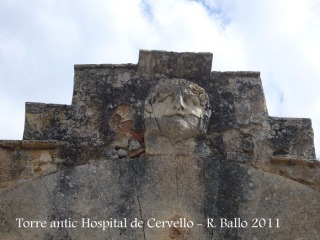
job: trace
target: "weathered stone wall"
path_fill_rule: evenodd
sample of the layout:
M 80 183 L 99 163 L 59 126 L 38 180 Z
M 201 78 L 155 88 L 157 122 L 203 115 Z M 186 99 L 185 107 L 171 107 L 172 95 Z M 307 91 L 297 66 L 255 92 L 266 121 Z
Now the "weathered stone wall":
M 8 191 L 13 188 L 34 179 L 50 174 L 59 170 L 59 166 L 65 161 L 59 157 L 61 149 L 65 144 L 63 142 L 53 141 L 31 141 L 27 140 L 19 141 L 6 141 L 2 140 L 0 143 L 0 193 Z
M 210 75 L 211 70 L 212 58 L 212 53 L 198 53 L 198 54 L 187 52 L 178 54 L 174 52 L 157 51 L 153 51 L 141 50 L 139 54 L 138 71 L 143 77 L 148 78 L 186 78 L 191 79 L 202 78 Z
M 320 233 L 320 164 L 315 159 L 311 119 L 294 119 L 270 117 L 268 114 L 259 72 L 211 72 L 212 53 L 180 53 L 142 50 L 137 64 L 110 65 L 75 65 L 75 72 L 72 105 L 63 105 L 32 103 L 26 103 L 26 121 L 23 141 L 1 141 L 0 146 L 1 186 L 0 239 L 196 239 L 317 239 Z M 202 87 L 208 94 L 212 111 L 206 135 L 199 138 L 208 148 L 205 156 L 183 154 L 151 155 L 145 154 L 145 126 L 143 116 L 145 101 L 151 89 L 163 78 L 183 78 Z M 83 228 L 45 228 L 41 229 L 17 228 L 16 218 L 33 219 L 48 221 L 71 219 L 81 222 L 81 217 L 95 220 L 124 219 L 132 220 L 136 218 L 146 221 L 152 217 L 162 220 L 185 218 L 204 225 L 191 228 L 151 228 L 147 226 L 138 229 L 126 228 L 91 229 Z M 220 218 L 235 219 L 242 218 L 250 223 L 253 218 L 279 220 L 280 227 L 260 228 L 218 227 Z M 214 218 L 217 228 L 205 227 L 207 218 Z
M 149 158 L 141 157 L 133 159 L 124 158 L 97 162 L 63 170 L 38 180 L 32 181 L 1 196 L 1 215 L 6 222 L 2 222 L 0 236 L 4 239 L 14 239 L 18 236 L 22 239 L 130 239 L 266 239 L 295 239 L 301 235 L 300 239 L 317 239 L 319 232 L 320 193 L 295 181 L 257 169 L 233 162 L 223 161 L 213 161 L 212 159 L 157 157 Z M 59 228 L 29 229 L 17 228 L 16 218 L 33 219 L 40 219 L 48 222 L 69 219 L 81 222 L 82 218 L 89 218 L 93 221 L 127 218 L 128 222 L 135 219 L 144 220 L 155 218 L 161 220 L 169 220 L 182 217 L 203 225 L 194 227 L 190 229 L 180 228 L 150 228 L 146 226 L 142 228 L 111 228 L 104 231 L 100 228 Z M 230 220 L 237 218 L 248 221 L 252 225 L 251 219 L 257 218 L 272 219 L 273 228 L 209 228 L 205 226 L 208 217 L 215 219 L 215 223 L 218 227 L 221 216 Z M 279 218 L 279 228 L 274 226 Z M 181 235 L 188 237 L 182 238 L 177 238 Z
M 74 93 L 71 106 L 61 105 L 26 103 L 26 123 L 24 135 L 24 139 L 45 140 L 63 140 L 67 142 L 67 153 L 65 157 L 70 159 L 67 163 L 74 164 L 88 162 L 89 158 L 97 158 L 104 157 L 105 148 L 120 135 L 116 128 L 110 126 L 110 122 L 114 121 L 115 113 L 120 105 L 126 105 L 130 111 L 130 123 L 125 130 L 120 130 L 121 135 L 128 135 L 123 133 L 133 131 L 142 136 L 144 132 L 143 114 L 144 102 L 150 89 L 154 86 L 159 79 L 165 77 L 184 77 L 200 85 L 208 92 L 212 109 L 207 138 L 208 143 L 219 141 L 219 145 L 213 147 L 212 151 L 216 157 L 217 151 L 224 155 L 225 159 L 244 162 L 253 161 L 270 161 L 271 156 L 286 155 L 290 157 L 298 157 L 311 160 L 315 158 L 311 121 L 307 119 L 286 120 L 269 117 L 267 110 L 259 72 L 210 72 L 212 54 L 206 53 L 178 53 L 157 51 L 141 51 L 138 65 L 131 64 L 117 65 L 75 65 Z M 258 154 L 264 157 L 269 157 L 265 160 L 252 158 L 254 152 L 266 148 L 261 146 L 269 145 L 268 152 Z M 124 119 L 121 115 L 119 120 L 123 125 Z M 130 140 L 130 136 L 125 137 Z
M 42 140 L 66 140 L 71 133 L 69 132 L 73 125 L 72 120 L 70 113 L 70 106 L 66 105 L 54 104 L 32 103 L 26 103 L 25 118 L 25 125 L 23 139 L 28 140 L 35 140 L 33 139 Z
M 272 147 L 274 150 L 273 155 L 278 156 L 292 156 L 304 159 L 308 159 L 312 160 L 316 158 L 315 153 L 313 142 L 313 132 L 311 124 L 311 119 L 282 118 L 270 117 L 271 130 L 271 139 Z

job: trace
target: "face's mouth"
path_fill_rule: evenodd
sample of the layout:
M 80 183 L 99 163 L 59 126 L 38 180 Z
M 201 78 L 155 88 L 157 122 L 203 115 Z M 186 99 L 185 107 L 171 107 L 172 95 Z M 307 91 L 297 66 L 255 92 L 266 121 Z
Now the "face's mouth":
M 185 119 L 189 117 L 195 117 L 200 118 L 195 115 L 191 113 L 187 113 L 183 111 L 174 111 L 172 112 L 171 112 L 165 115 L 160 116 L 156 116 L 156 118 L 172 118 L 172 119 L 176 118 L 181 119 L 181 118 Z
M 184 118 L 184 117 L 187 115 L 182 112 L 175 112 L 169 115 L 171 117 L 176 117 L 176 116 Z
M 165 116 L 167 117 L 176 118 L 174 117 L 179 118 L 184 118 L 191 117 L 195 117 L 199 118 L 197 116 L 191 113 L 186 113 L 182 111 L 177 111 L 173 112 Z

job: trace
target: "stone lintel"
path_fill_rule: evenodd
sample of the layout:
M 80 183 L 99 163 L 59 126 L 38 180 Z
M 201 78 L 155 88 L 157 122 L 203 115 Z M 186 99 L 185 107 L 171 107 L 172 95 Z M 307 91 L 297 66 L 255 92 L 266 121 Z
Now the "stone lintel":
M 260 72 L 258 71 L 212 71 L 211 74 L 211 76 L 220 75 L 224 75 L 234 77 L 260 77 Z
M 39 140 L 0 140 L 0 148 L 20 149 L 51 149 L 60 148 L 64 146 L 65 146 L 65 142 L 53 140 L 47 140 L 43 141 Z
M 174 52 L 158 51 L 140 50 L 139 54 L 138 69 L 139 73 L 143 75 L 144 74 L 151 77 L 183 78 L 191 79 L 196 78 L 209 77 L 211 72 L 212 62 L 212 53 L 205 52 L 201 53 L 185 52 L 179 52 L 181 53 Z
M 25 103 L 26 113 L 33 113 L 35 110 L 35 112 L 44 111 L 44 110 L 47 111 L 49 109 L 61 109 L 70 107 L 70 105 L 64 104 L 56 104 L 48 103 L 50 104 L 45 103 L 33 102 L 27 102 Z
M 309 118 L 301 118 L 285 117 L 277 117 L 271 116 L 269 117 L 273 119 L 271 120 L 282 121 L 288 121 L 295 122 L 293 121 L 300 122 L 307 122 L 311 124 L 311 121 L 313 121 Z
M 278 156 L 276 157 L 272 157 L 271 162 L 277 164 L 295 165 L 302 165 L 312 167 L 320 167 L 320 161 L 314 160 L 308 160 L 295 158 L 283 157 Z
M 78 70 L 93 69 L 113 69 L 118 68 L 133 69 L 137 68 L 137 65 L 135 64 L 130 63 L 126 64 L 75 64 L 74 66 L 74 70 Z
M 14 149 L 16 148 L 20 148 L 21 146 L 22 141 L 20 140 L 0 140 L 0 148 L 10 148 Z

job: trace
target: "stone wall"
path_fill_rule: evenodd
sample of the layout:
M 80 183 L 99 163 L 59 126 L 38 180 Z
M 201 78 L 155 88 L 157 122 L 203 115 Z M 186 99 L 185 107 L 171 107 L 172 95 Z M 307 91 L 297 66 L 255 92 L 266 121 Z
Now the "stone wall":
M 8 141 L 2 140 L 0 143 L 0 193 L 8 191 L 15 187 L 43 176 L 50 174 L 59 170 L 59 166 L 65 161 L 60 158 L 60 151 L 65 144 L 61 142 L 49 140 L 45 141 L 31 141 L 27 140 L 19 141 Z
M 212 53 L 181 53 L 141 50 L 138 64 L 127 64 L 75 65 L 74 90 L 71 105 L 27 103 L 24 141 L 0 141 L 1 186 L 0 239 L 193 239 L 317 239 L 319 235 L 320 192 L 320 164 L 315 158 L 311 120 L 269 117 L 259 72 L 211 72 Z M 187 154 L 188 149 L 183 147 L 178 154 L 153 155 L 145 151 L 146 147 L 144 113 L 145 101 L 150 91 L 158 84 L 159 79 L 183 78 L 200 86 L 208 94 L 211 110 L 207 133 L 194 142 L 204 154 Z M 132 220 L 137 218 L 146 222 L 151 218 L 165 220 L 186 219 L 201 224 L 190 228 L 151 228 L 145 225 L 141 228 L 110 228 L 106 230 L 81 228 L 18 228 L 16 218 L 35 219 L 49 222 L 70 219 L 79 221 L 83 218 L 90 218 L 95 220 L 124 219 Z M 271 219 L 272 223 L 279 220 L 280 226 L 256 228 L 224 227 L 211 228 L 205 225 L 208 218 L 233 220 L 239 218 L 250 223 L 254 219 Z
M 70 106 L 66 105 L 54 104 L 32 103 L 26 103 L 25 112 L 25 125 L 23 139 L 28 140 L 36 139 L 39 140 L 64 140 L 71 133 L 67 130 L 71 129 L 72 125 L 70 113 Z

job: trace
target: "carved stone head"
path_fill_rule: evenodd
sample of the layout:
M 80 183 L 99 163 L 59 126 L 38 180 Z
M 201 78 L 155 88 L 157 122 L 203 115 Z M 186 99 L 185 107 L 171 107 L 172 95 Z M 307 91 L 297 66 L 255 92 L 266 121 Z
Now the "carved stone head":
M 151 92 L 145 102 L 144 117 L 145 118 L 146 134 L 155 135 L 160 135 L 177 142 L 182 140 L 197 137 L 206 133 L 209 118 L 211 114 L 209 103 L 209 98 L 204 89 L 193 83 L 183 79 L 161 79 L 159 83 Z

